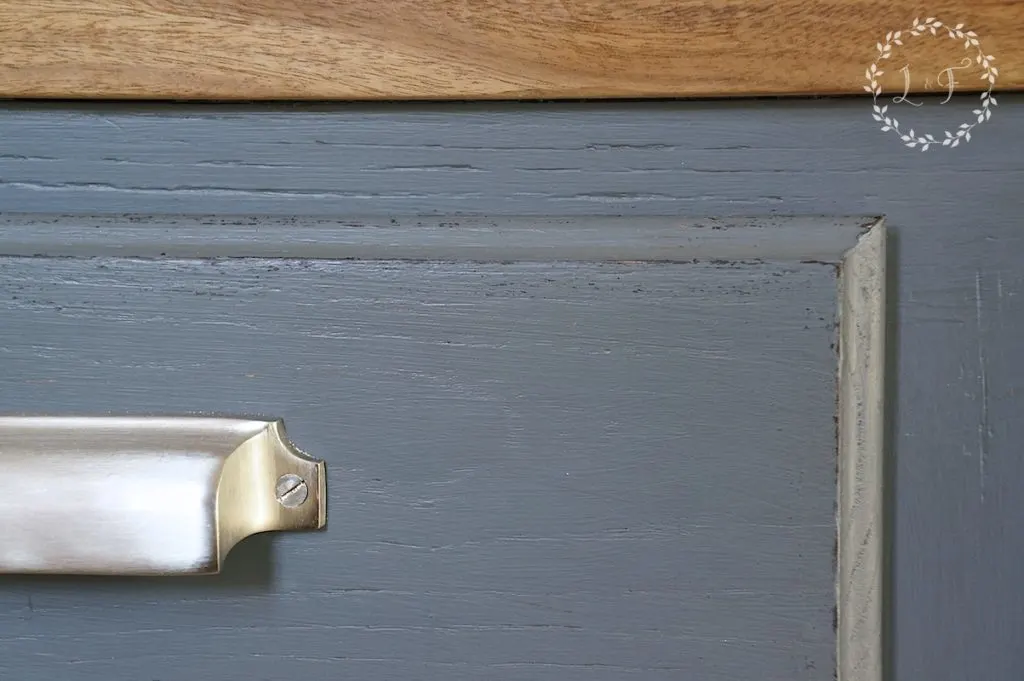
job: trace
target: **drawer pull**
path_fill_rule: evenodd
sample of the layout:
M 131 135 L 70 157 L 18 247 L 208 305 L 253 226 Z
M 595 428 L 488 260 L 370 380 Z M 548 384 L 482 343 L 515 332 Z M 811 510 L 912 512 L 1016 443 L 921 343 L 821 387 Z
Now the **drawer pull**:
M 163 575 L 218 572 L 230 549 L 247 536 L 268 531 L 321 529 L 326 523 L 326 480 L 324 463 L 306 456 L 287 440 L 282 421 L 205 417 L 0 417 L 0 466 L 15 491 L 0 497 L 0 572 L 129 575 Z

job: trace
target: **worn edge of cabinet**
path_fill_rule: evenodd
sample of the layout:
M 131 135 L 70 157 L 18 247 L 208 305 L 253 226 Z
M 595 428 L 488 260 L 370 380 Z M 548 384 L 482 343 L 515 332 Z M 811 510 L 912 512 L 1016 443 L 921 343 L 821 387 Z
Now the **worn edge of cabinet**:
M 886 291 L 886 233 L 884 220 L 880 220 L 861 237 L 856 246 L 847 252 L 840 265 L 839 294 L 838 496 L 837 661 L 839 681 L 881 681 L 883 677 L 884 547 L 884 480 Z
M 125 215 L 95 216 L 0 213 L 0 256 L 184 258 L 211 258 L 248 257 L 307 259 L 430 260 L 491 262 L 624 261 L 679 262 L 694 260 L 763 260 L 836 262 L 878 218 L 859 216 L 790 216 L 687 219 L 680 217 L 603 217 L 400 216 L 337 219 L 306 216 L 245 216 Z
M 976 32 L 987 54 L 999 58 L 998 88 L 1019 89 L 1024 85 L 1024 63 L 1015 39 L 1024 27 L 1024 7 L 1016 0 L 931 0 L 923 11 L 883 0 L 733 0 L 711 4 L 702 0 L 535 0 L 460 2 L 452 0 L 391 0 L 384 9 L 371 0 L 326 3 L 321 0 L 166 0 L 156 3 L 133 0 L 38 0 L 5 3 L 0 11 L 0 38 L 5 48 L 0 64 L 0 97 L 179 99 L 512 99 L 814 95 L 863 94 L 865 69 L 879 56 L 882 42 L 898 30 L 909 34 L 915 17 L 941 29 L 937 40 L 914 43 L 910 91 L 937 90 L 929 81 L 959 58 L 965 30 Z M 890 85 L 902 92 L 902 80 L 894 67 L 889 69 Z M 982 83 L 974 74 L 961 89 L 976 92 Z

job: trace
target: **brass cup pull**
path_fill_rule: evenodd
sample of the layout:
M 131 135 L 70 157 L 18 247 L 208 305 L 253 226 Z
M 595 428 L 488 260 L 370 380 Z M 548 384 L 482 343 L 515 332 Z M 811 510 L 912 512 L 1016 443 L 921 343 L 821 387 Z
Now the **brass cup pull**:
M 283 421 L 206 417 L 0 417 L 0 466 L 17 492 L 0 497 L 0 572 L 129 575 L 163 575 L 218 572 L 229 550 L 248 535 L 268 531 L 321 529 L 326 525 L 326 479 L 324 463 L 306 456 L 286 439 Z

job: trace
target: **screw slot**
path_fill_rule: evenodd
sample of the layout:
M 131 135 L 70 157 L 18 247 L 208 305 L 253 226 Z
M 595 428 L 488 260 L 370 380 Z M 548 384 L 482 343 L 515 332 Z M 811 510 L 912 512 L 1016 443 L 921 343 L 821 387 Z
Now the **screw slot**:
M 297 475 L 289 473 L 281 476 L 277 481 L 275 490 L 277 499 L 280 504 L 287 508 L 295 508 L 302 505 L 308 499 L 308 486 L 305 480 Z

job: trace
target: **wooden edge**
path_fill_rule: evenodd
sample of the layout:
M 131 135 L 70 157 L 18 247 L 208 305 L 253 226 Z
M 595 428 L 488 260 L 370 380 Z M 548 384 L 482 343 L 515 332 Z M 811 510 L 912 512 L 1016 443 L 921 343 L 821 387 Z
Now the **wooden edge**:
M 989 82 L 980 78 L 994 65 L 995 90 L 1024 88 L 1024 53 L 1019 36 L 1024 28 L 1024 3 L 1014 0 L 931 0 L 917 8 L 888 0 L 728 0 L 523 0 L 480 2 L 449 0 L 345 0 L 162 0 L 156 3 L 133 0 L 10 0 L 0 5 L 0 97 L 243 100 L 545 99 L 865 94 L 877 85 L 890 97 L 903 94 L 905 74 L 910 92 L 943 95 L 955 67 L 959 92 L 979 91 Z M 962 68 L 961 59 L 992 55 L 998 61 Z M 865 71 L 879 59 L 877 79 Z
M 838 487 L 837 664 L 839 681 L 882 681 L 883 668 L 883 475 L 885 399 L 885 286 L 886 231 L 883 220 L 879 219 L 843 258 L 839 281 L 840 311 L 838 424 Z

